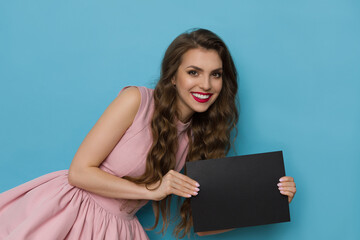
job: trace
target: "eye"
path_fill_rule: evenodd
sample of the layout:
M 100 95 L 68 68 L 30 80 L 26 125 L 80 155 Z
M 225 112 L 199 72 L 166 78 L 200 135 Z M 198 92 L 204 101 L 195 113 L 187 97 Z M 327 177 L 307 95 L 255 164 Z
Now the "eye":
M 213 75 L 214 76 L 217 78 L 218 78 L 222 77 L 222 73 L 220 72 L 214 72 Z
M 187 72 L 189 73 L 187 74 L 195 76 L 197 75 L 197 72 L 195 70 L 191 70 Z

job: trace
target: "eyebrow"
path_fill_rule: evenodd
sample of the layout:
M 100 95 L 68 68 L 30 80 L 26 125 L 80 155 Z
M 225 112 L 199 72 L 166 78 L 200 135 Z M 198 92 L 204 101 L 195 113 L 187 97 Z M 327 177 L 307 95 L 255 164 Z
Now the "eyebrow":
M 192 65 L 189 66 L 185 68 L 187 69 L 188 68 L 193 68 L 199 71 L 203 71 L 204 70 L 196 66 Z M 222 67 L 218 68 L 213 70 L 213 71 L 217 71 L 222 70 Z

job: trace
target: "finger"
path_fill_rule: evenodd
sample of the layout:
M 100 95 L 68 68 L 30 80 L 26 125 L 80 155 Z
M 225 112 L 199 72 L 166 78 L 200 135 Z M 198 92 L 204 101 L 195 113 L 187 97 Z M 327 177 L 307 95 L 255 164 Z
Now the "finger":
M 296 188 L 292 187 L 280 187 L 279 190 L 282 191 L 289 191 L 294 193 L 295 195 L 296 191 Z
M 176 172 L 177 177 L 188 184 L 192 186 L 190 187 L 195 187 L 195 188 L 200 186 L 200 184 L 198 182 L 183 174 Z
M 289 196 L 289 197 L 293 197 L 294 195 L 295 194 L 289 191 L 280 191 L 281 194 Z
M 192 185 L 188 182 L 183 180 L 185 175 L 184 175 L 169 171 L 169 175 L 166 178 L 168 183 L 170 187 L 175 188 L 188 194 L 195 195 L 197 195 L 197 193 L 200 189 Z
M 169 171 L 165 176 L 163 180 L 163 185 L 165 189 L 166 195 L 173 194 L 184 197 L 190 197 L 187 195 L 198 195 L 196 194 L 195 193 L 195 189 L 188 189 L 182 185 L 185 182 L 175 176 L 177 174 L 174 174 Z M 183 183 L 182 184 L 178 184 L 177 182 Z
M 184 187 L 180 189 L 186 188 L 186 190 L 191 192 L 191 195 L 194 191 L 197 192 L 201 189 L 195 187 L 187 182 L 182 180 L 178 178 L 174 178 L 172 182 L 173 186 L 179 186 L 176 188 Z
M 176 171 L 172 170 L 170 170 L 169 173 L 174 176 L 194 186 L 194 187 L 198 187 L 200 186 L 199 183 L 187 176 Z
M 195 189 L 191 187 L 189 188 L 184 186 L 183 183 L 185 183 L 183 180 L 182 183 L 179 184 L 174 181 L 171 184 L 171 186 L 172 188 L 185 194 L 189 194 L 195 196 L 198 194 L 197 190 L 195 190 Z
M 180 191 L 178 190 L 173 188 L 172 193 L 173 194 L 183 197 L 188 198 L 190 198 L 192 195 L 182 192 L 184 191 Z
M 277 186 L 280 187 L 296 187 L 296 186 L 295 182 L 280 182 L 282 183 L 278 183 Z
M 280 178 L 279 181 L 282 182 L 287 182 L 291 181 L 294 182 L 294 178 L 290 176 L 284 176 Z

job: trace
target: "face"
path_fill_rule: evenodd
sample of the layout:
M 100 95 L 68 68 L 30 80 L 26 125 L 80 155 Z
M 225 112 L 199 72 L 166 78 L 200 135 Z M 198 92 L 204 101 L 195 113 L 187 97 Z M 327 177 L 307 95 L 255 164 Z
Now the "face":
M 209 50 L 202 48 L 197 48 L 189 50 L 183 54 L 181 63 L 175 75 L 172 79 L 172 83 L 176 84 L 177 94 L 177 101 L 176 103 L 180 113 L 180 121 L 187 122 L 191 117 L 194 112 L 205 112 L 215 101 L 219 95 L 222 88 L 222 61 L 216 50 Z

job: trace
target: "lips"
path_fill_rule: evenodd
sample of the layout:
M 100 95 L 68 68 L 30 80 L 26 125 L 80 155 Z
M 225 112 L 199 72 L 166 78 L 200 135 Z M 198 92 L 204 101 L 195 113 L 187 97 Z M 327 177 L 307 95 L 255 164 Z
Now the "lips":
M 205 103 L 205 102 L 209 101 L 209 100 L 213 94 L 211 93 L 194 92 L 193 92 L 191 92 L 191 94 L 196 101 L 201 103 Z

